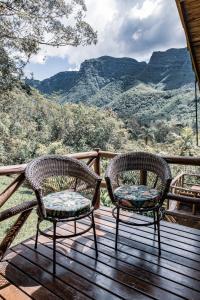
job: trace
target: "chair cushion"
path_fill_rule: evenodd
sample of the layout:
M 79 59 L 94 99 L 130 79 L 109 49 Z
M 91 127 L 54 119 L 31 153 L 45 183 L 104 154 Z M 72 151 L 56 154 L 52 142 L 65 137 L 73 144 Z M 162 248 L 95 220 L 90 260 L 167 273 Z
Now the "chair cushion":
M 156 205 L 160 198 L 160 193 L 158 190 L 154 189 L 150 189 L 149 187 L 142 185 L 134 185 L 132 186 L 122 186 L 117 188 L 114 192 L 114 194 L 116 201 L 118 201 L 121 206 L 123 206 L 136 209 L 138 208 L 147 207 L 152 207 Z
M 61 191 L 63 192 L 59 192 L 48 194 L 47 196 L 43 197 L 43 203 L 46 210 L 47 216 L 48 217 L 64 218 L 73 217 L 77 217 L 82 214 L 85 213 L 89 212 L 91 208 L 91 201 L 80 194 L 80 193 L 68 191 Z

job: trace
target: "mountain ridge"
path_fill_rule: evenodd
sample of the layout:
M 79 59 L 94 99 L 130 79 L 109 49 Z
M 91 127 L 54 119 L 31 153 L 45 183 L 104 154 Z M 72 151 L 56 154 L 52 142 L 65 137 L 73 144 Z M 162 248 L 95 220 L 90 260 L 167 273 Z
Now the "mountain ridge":
M 72 71 L 62 72 L 40 82 L 34 82 L 37 88 L 50 97 L 54 94 L 56 101 L 62 104 L 67 103 L 81 103 L 113 110 L 121 118 L 126 122 L 134 117 L 140 122 L 148 124 L 157 119 L 169 119 L 169 114 L 173 119 L 180 118 L 185 122 L 191 118 L 192 114 L 192 91 L 191 87 L 194 82 L 194 73 L 193 73 L 189 55 L 186 48 L 177 49 L 173 48 L 166 51 L 158 51 L 153 53 L 148 63 L 144 62 L 140 62 L 131 58 L 116 58 L 109 56 L 104 56 L 99 58 L 87 60 L 82 63 L 79 71 Z
M 116 58 L 109 56 L 86 60 L 81 65 L 79 71 L 71 71 L 61 72 L 49 78 L 42 81 L 34 81 L 29 83 L 51 98 L 53 96 L 56 101 L 62 104 L 67 103 L 82 103 L 87 105 L 100 107 L 114 111 L 126 123 L 135 118 L 142 124 L 148 124 L 157 120 L 167 120 L 171 119 L 191 123 L 193 112 L 193 96 L 192 85 L 194 85 L 194 75 L 189 55 L 186 48 L 177 49 L 173 48 L 166 51 L 158 51 L 153 53 L 148 63 L 144 62 L 139 62 L 132 58 Z
M 172 48 L 165 51 L 154 51 L 148 63 L 144 62 L 140 62 L 133 58 L 126 57 L 118 58 L 110 56 L 103 56 L 86 60 L 82 63 L 81 63 L 79 71 L 70 71 L 60 72 L 47 79 L 41 81 L 35 80 L 27 80 L 27 83 L 36 88 L 41 92 L 48 95 L 55 93 L 65 94 L 61 98 L 61 102 L 65 102 L 67 94 L 69 94 L 69 102 L 85 102 L 86 98 L 90 97 L 108 84 L 114 81 L 121 81 L 125 89 L 134 86 L 138 81 L 148 84 L 153 84 L 160 88 L 165 90 L 176 89 L 193 82 L 194 80 L 194 76 L 189 55 L 186 48 L 175 49 L 177 48 Z M 78 92 L 76 91 L 81 88 L 83 89 L 83 94 L 81 98 Z M 74 98 L 79 97 L 78 100 Z

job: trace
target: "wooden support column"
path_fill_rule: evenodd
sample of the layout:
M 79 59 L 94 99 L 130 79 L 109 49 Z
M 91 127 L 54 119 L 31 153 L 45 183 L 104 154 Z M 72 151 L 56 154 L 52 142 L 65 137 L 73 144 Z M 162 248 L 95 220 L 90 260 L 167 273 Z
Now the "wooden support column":
M 147 181 L 147 171 L 145 170 L 141 170 L 140 173 L 140 185 L 146 185 Z
M 97 152 L 97 156 L 94 163 L 94 172 L 98 175 L 100 176 L 101 172 L 100 163 L 100 152 L 99 154 L 100 149 L 98 147 L 97 149 L 93 149 Z M 98 209 L 100 206 L 100 188 L 98 193 L 97 200 L 97 205 L 96 203 L 95 209 Z

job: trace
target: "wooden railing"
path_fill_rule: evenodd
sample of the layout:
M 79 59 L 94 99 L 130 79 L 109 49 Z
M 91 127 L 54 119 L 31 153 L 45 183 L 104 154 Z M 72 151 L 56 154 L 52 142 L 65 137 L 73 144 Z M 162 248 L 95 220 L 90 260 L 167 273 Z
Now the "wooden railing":
M 26 201 L 23 203 L 9 209 L 0 212 L 0 222 L 1 222 L 16 215 L 19 215 L 16 221 L 8 231 L 5 237 L 0 244 L 0 261 L 16 236 L 31 213 L 33 209 L 37 205 L 37 201 L 34 199 L 31 201 Z M 11 183 L 0 195 L 0 209 L 18 189 L 24 182 L 25 178 L 24 172 L 27 164 L 18 165 L 4 166 L 0 167 L 0 176 L 5 176 L 18 175 Z M 93 168 L 96 173 L 101 176 L 101 159 L 111 159 L 119 153 L 115 153 L 106 151 L 102 151 L 98 149 L 93 150 L 95 151 L 70 154 L 66 155 L 78 159 L 85 160 L 88 165 Z M 189 165 L 196 166 L 200 166 L 200 158 L 188 157 L 170 157 L 162 157 L 170 164 Z M 168 199 L 174 200 L 182 202 L 193 203 L 200 203 L 200 199 L 198 198 L 183 196 L 176 195 L 170 192 L 168 195 Z M 145 171 L 141 171 L 140 182 L 145 185 L 146 179 L 146 175 Z M 106 188 L 105 180 L 102 180 L 101 188 Z M 100 193 L 98 199 L 97 209 L 100 205 Z

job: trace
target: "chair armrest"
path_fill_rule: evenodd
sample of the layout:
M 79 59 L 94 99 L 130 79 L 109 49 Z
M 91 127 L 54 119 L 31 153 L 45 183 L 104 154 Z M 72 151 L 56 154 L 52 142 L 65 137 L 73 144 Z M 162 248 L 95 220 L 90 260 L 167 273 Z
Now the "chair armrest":
M 109 196 L 113 204 L 114 203 L 116 202 L 115 199 L 113 191 L 113 187 L 112 182 L 110 178 L 111 177 L 106 176 L 105 178 L 107 186 L 107 191 L 108 189 Z
M 97 178 L 96 183 L 93 199 L 92 201 L 92 205 L 94 208 L 98 199 L 100 187 L 102 179 L 98 176 L 98 180 Z

